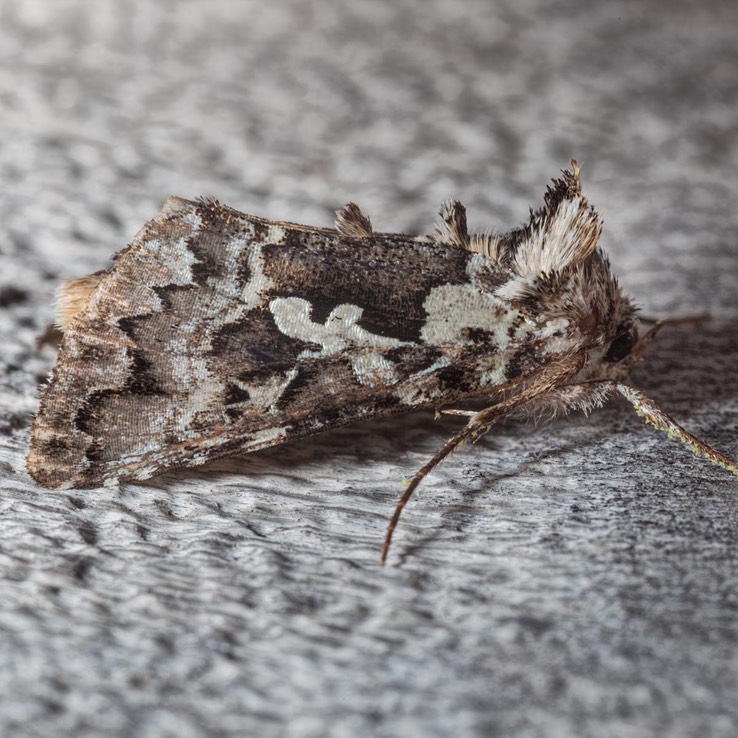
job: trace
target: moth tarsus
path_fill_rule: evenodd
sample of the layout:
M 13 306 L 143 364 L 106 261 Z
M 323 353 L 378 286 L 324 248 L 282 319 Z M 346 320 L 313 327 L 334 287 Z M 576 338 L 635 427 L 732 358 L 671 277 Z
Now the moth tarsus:
M 414 477 L 391 518 L 382 556 L 384 562 L 401 511 L 423 477 L 462 443 L 483 433 L 499 418 L 518 414 L 550 415 L 600 406 L 613 392 L 625 396 L 649 422 L 684 441 L 693 451 L 737 473 L 736 464 L 684 430 L 643 395 L 621 383 L 643 354 L 661 324 L 639 338 L 637 311 L 621 291 L 598 244 L 603 222 L 581 191 L 579 167 L 573 162 L 545 193 L 544 204 L 523 227 L 501 234 L 468 232 L 465 208 L 457 200 L 443 204 L 432 234 L 419 237 L 374 232 L 370 221 L 353 202 L 337 211 L 335 229 L 310 227 L 249 216 L 212 201 L 171 198 L 107 270 L 68 282 L 59 290 L 58 322 L 63 334 L 56 364 L 42 393 L 27 463 L 34 480 L 50 488 L 95 487 L 145 479 L 170 469 L 199 465 L 211 459 L 253 451 L 364 419 L 423 408 L 467 417 L 467 424 Z M 457 406 L 471 400 L 485 400 L 489 406 L 472 412 Z

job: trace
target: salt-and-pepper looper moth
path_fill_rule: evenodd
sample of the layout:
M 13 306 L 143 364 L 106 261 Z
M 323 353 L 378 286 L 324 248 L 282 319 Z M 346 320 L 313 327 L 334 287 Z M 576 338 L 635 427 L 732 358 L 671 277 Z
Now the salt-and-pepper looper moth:
M 546 190 L 544 206 L 525 225 L 505 234 L 468 233 L 465 209 L 457 200 L 444 204 L 432 235 L 418 237 L 373 232 L 369 219 L 352 203 L 338 211 L 335 229 L 309 227 L 250 216 L 211 201 L 171 198 L 107 270 L 63 284 L 59 294 L 58 321 L 63 337 L 55 367 L 42 394 L 27 462 L 31 477 L 50 489 L 108 486 L 279 444 L 363 419 L 424 408 L 466 416 L 467 424 L 411 479 L 390 523 L 381 557 L 385 559 L 400 512 L 422 478 L 459 445 L 484 433 L 500 418 L 513 415 L 544 415 L 598 407 L 613 393 L 625 397 L 648 422 L 684 442 L 691 450 L 737 474 L 738 465 L 683 429 L 645 395 L 622 383 L 659 328 L 659 323 L 639 338 L 636 308 L 622 292 L 598 243 L 603 221 L 581 192 L 579 167 L 574 163 Z M 486 401 L 481 411 L 454 407 L 469 400 Z

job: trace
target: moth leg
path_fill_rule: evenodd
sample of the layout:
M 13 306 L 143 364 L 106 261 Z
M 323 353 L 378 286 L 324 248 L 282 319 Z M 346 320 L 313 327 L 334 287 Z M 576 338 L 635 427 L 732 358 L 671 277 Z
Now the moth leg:
M 385 565 L 394 531 L 404 508 L 415 490 L 428 473 L 457 448 L 470 438 L 486 432 L 498 418 L 510 412 L 515 406 L 508 402 L 504 402 L 474 414 L 465 427 L 445 443 L 443 447 L 415 474 L 401 498 L 397 504 L 387 530 L 380 560 L 381 564 Z
M 468 440 L 479 437 L 490 429 L 497 420 L 510 414 L 519 408 L 533 403 L 553 391 L 581 368 L 583 357 L 573 356 L 547 371 L 540 371 L 531 379 L 532 383 L 522 387 L 519 392 L 473 414 L 466 426 L 444 444 L 442 448 L 415 475 L 397 504 L 386 533 L 380 560 L 381 564 L 385 564 L 394 531 L 404 508 L 415 490 L 428 473 L 456 449 Z
M 373 231 L 370 220 L 360 209 L 355 203 L 350 202 L 336 212 L 335 225 L 338 232 L 342 235 L 349 237 L 362 238 L 373 236 Z
M 738 462 L 732 460 L 703 442 L 681 426 L 652 400 L 635 388 L 610 380 L 600 380 L 564 386 L 553 391 L 544 398 L 543 410 L 549 409 L 553 414 L 561 410 L 567 412 L 574 409 L 580 409 L 586 412 L 602 404 L 613 391 L 631 402 L 639 416 L 656 428 L 681 441 L 695 454 L 701 456 L 733 473 L 738 475 Z M 533 412 L 539 411 L 539 407 L 533 406 Z
M 701 456 L 729 471 L 738 475 L 738 463 L 714 449 L 693 435 L 677 423 L 652 400 L 639 391 L 627 385 L 619 383 L 613 383 L 615 390 L 632 404 L 637 414 L 650 424 L 659 430 L 666 432 L 669 437 L 676 438 L 686 445 L 696 455 Z
M 454 408 L 448 408 L 446 409 L 442 409 L 437 411 L 436 416 L 444 415 L 449 415 L 471 417 L 475 415 L 477 411 Z
M 532 384 L 536 378 L 545 370 L 541 368 L 526 375 L 521 376 L 502 384 L 493 387 L 491 391 L 486 397 L 490 399 L 496 396 L 503 396 L 507 393 L 525 384 Z M 472 417 L 479 411 L 475 410 L 458 408 L 441 408 L 436 410 L 435 415 L 436 419 L 443 415 Z

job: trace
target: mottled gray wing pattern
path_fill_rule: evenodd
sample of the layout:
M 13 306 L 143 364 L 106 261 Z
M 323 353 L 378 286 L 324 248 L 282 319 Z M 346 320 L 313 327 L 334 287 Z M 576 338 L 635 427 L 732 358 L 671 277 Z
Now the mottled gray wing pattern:
M 125 479 L 144 479 L 172 467 L 200 464 L 211 458 L 250 451 L 369 417 L 421 407 L 430 407 L 485 394 L 525 368 L 526 357 L 516 355 L 514 333 L 524 328 L 524 318 L 494 297 L 485 284 L 491 277 L 483 256 L 457 246 L 392 234 L 354 238 L 332 231 L 254 218 L 215 203 L 170 198 L 156 218 L 147 223 L 100 281 L 65 332 L 58 359 L 34 426 L 28 469 L 39 483 L 50 487 L 97 486 Z

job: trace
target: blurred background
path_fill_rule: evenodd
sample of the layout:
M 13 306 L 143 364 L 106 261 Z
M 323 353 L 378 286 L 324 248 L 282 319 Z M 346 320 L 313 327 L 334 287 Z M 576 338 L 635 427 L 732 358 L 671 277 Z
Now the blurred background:
M 367 424 L 249 457 L 114 490 L 55 493 L 35 488 L 22 466 L 37 389 L 53 364 L 54 348 L 35 344 L 52 318 L 53 291 L 60 281 L 106 267 L 170 194 L 212 197 L 248 213 L 327 227 L 342 204 L 357 201 L 378 231 L 428 232 L 443 199 L 461 199 L 474 229 L 506 229 L 520 224 L 570 157 L 582 162 L 584 189 L 606 219 L 603 241 L 623 285 L 649 315 L 678 316 L 710 311 L 713 321 L 666 330 L 633 380 L 700 436 L 734 456 L 738 453 L 738 207 L 738 44 L 738 6 L 734 2 L 533 0 L 209 0 L 0 0 L 0 731 L 3 735 L 318 736 L 734 736 L 738 731 L 736 482 L 643 427 L 627 407 L 613 403 L 589 419 L 578 416 L 540 427 L 511 423 L 443 464 L 406 512 L 389 569 L 377 567 L 379 547 L 403 479 L 424 463 L 456 426 L 425 413 Z

